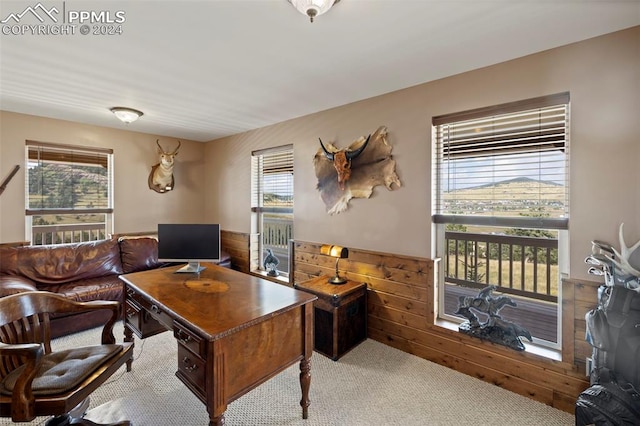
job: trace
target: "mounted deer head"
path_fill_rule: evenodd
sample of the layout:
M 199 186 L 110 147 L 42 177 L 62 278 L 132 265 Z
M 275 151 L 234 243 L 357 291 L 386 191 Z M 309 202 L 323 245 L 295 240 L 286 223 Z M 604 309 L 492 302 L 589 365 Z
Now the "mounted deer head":
M 178 141 L 178 145 L 173 152 L 164 151 L 158 140 L 156 142 L 158 146 L 158 152 L 160 155 L 160 162 L 152 167 L 152 169 L 148 179 L 149 188 L 157 192 L 162 193 L 170 191 L 174 188 L 174 182 L 173 173 L 174 159 L 181 145 L 181 141 Z

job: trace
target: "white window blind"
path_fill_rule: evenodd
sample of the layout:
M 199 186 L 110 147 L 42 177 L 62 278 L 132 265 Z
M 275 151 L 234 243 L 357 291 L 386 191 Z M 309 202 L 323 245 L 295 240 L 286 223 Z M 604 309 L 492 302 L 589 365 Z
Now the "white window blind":
M 454 223 L 476 225 L 511 226 L 534 228 L 568 229 L 568 123 L 569 93 L 555 95 L 433 118 L 435 145 L 434 166 L 436 193 L 433 220 L 437 223 Z
M 290 259 L 290 241 L 293 237 L 293 178 L 294 174 L 293 165 L 293 145 L 286 145 L 252 152 L 252 187 L 251 202 L 255 231 L 260 235 L 256 240 L 251 240 L 251 270 L 256 271 L 267 270 L 264 260 L 267 253 L 276 257 L 279 261 L 277 274 L 284 276 L 289 275 Z
M 33 215 L 77 213 L 112 213 L 112 150 L 97 148 L 55 144 L 32 141 L 26 141 L 27 172 L 26 199 L 26 215 Z
M 293 213 L 293 149 L 291 145 L 252 152 L 252 211 L 256 212 L 287 213 Z

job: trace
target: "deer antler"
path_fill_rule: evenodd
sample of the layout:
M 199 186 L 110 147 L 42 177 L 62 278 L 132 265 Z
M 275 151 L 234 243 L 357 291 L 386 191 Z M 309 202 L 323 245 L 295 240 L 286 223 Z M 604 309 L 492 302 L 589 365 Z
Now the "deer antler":
M 181 145 L 181 141 L 178 141 L 178 145 L 173 152 L 166 152 L 162 147 L 159 142 L 159 140 L 158 138 L 156 142 L 160 150 L 161 155 L 162 154 L 169 155 L 173 156 L 176 155 Z
M 176 148 L 170 155 L 176 155 L 181 145 L 181 141 L 178 141 L 178 146 Z

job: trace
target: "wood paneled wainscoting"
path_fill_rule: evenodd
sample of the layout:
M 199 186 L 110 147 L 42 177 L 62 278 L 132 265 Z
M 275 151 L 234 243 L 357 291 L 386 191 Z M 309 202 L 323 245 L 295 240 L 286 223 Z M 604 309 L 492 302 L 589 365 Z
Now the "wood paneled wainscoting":
M 361 250 L 349 246 L 349 257 L 340 261 L 340 273 L 350 280 L 367 283 L 368 293 L 368 337 L 380 342 L 493 384 L 559 409 L 573 413 L 578 394 L 590 385 L 585 373 L 583 360 L 582 367 L 573 354 L 569 359 L 556 360 L 525 351 L 519 352 L 499 345 L 473 338 L 457 331 L 457 326 L 448 327 L 444 324 L 436 324 L 437 300 L 434 286 L 436 262 L 430 259 Z M 298 283 L 322 275 L 333 275 L 335 268 L 335 259 L 320 254 L 321 243 L 307 242 L 295 240 L 293 244 L 294 281 Z M 571 329 L 569 341 L 572 354 L 578 345 L 574 340 L 585 340 L 579 329 Z M 566 305 L 573 305 L 573 300 L 565 300 Z
M 233 269 L 246 273 L 250 273 L 250 234 L 224 230 L 221 230 L 221 248 L 229 254 L 231 258 L 232 268 Z
M 564 279 L 562 283 L 563 305 L 563 323 L 562 327 L 563 333 L 563 341 L 562 356 L 565 361 L 574 364 L 578 370 L 586 373 L 586 358 L 592 356 L 592 348 L 585 338 L 586 332 L 586 325 L 585 314 L 597 306 L 597 299 L 598 287 L 603 284 L 588 280 Z

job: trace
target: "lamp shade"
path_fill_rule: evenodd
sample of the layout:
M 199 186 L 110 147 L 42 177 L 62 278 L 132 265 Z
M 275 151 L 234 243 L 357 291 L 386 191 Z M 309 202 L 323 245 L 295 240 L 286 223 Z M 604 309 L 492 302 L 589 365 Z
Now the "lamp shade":
M 289 0 L 294 7 L 301 13 L 307 15 L 310 19 L 312 23 L 315 17 L 319 16 L 327 12 L 332 6 L 341 0 Z
M 334 245 L 322 245 L 320 250 L 321 254 L 326 255 L 333 257 L 340 258 L 348 258 L 348 248 L 340 246 Z
M 340 259 L 348 258 L 348 249 L 344 247 L 340 246 L 332 245 L 322 245 L 320 248 L 320 254 L 327 255 L 336 258 L 335 269 L 335 275 L 327 280 L 329 283 L 338 285 L 346 283 L 347 279 L 339 275 L 339 263 Z
M 144 114 L 141 111 L 130 108 L 124 107 L 113 107 L 109 110 L 116 115 L 115 116 L 123 122 L 127 124 L 131 123 L 135 121 Z

